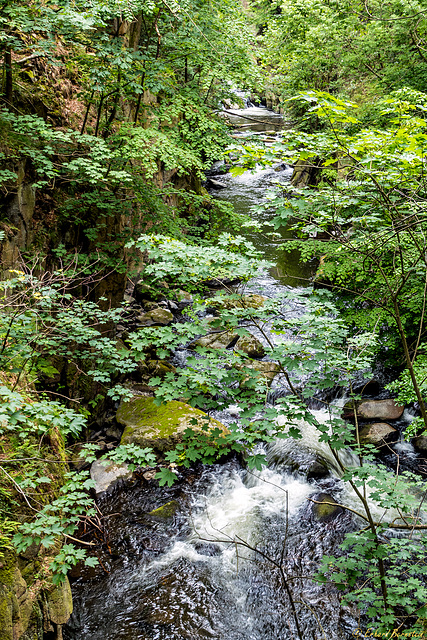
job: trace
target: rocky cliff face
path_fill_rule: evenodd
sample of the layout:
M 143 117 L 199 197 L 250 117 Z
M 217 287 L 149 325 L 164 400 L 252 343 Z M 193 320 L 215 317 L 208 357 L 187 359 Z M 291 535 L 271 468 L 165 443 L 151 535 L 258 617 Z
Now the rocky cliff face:
M 10 551 L 0 559 L 0 640 L 62 640 L 62 626 L 68 621 L 73 609 L 71 591 L 68 579 L 58 586 L 49 585 L 43 577 L 43 564 L 38 556 L 23 558 Z
M 5 197 L 3 202 L 4 222 L 0 223 L 0 229 L 3 233 L 3 237 L 0 243 L 1 277 L 4 277 L 5 272 L 10 269 L 16 268 L 19 262 L 21 251 L 29 247 L 34 237 L 33 219 L 36 202 L 36 190 L 27 171 L 26 162 L 21 162 L 16 169 L 17 177 L 17 181 L 11 195 Z

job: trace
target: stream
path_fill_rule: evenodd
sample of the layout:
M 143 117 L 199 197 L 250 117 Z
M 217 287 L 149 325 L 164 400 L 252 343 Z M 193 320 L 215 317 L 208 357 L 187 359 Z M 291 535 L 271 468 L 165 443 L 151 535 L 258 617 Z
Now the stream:
M 340 595 L 333 587 L 316 583 L 312 578 L 323 555 L 336 553 L 345 533 L 357 529 L 360 523 L 348 512 L 320 519 L 314 515 L 312 499 L 324 492 L 347 506 L 358 507 L 352 490 L 340 480 L 335 461 L 325 444 L 321 443 L 314 428 L 301 424 L 303 438 L 299 441 L 281 440 L 266 447 L 268 467 L 259 472 L 249 472 L 235 459 L 209 467 L 198 466 L 181 474 L 178 482 L 172 488 L 162 487 L 146 473 L 100 497 L 97 503 L 106 518 L 106 534 L 98 568 L 84 569 L 71 574 L 75 612 L 63 631 L 66 640 L 294 640 L 298 638 L 294 616 L 288 593 L 276 565 L 281 558 L 304 640 L 346 640 L 352 638 L 359 623 L 357 611 L 340 605 Z M 247 235 L 274 265 L 272 269 L 250 282 L 246 290 L 272 297 L 308 283 L 312 267 L 299 265 L 297 254 L 280 252 L 281 239 L 273 240 L 251 232 Z M 237 178 L 222 172 L 218 162 L 211 176 L 224 186 L 215 190 L 215 196 L 233 203 L 237 211 L 246 213 L 255 205 L 263 202 L 267 188 L 290 181 L 292 168 L 280 166 L 248 172 Z M 281 117 L 266 109 L 253 107 L 233 113 L 231 117 L 244 136 L 252 130 L 267 137 L 280 135 Z M 224 423 L 235 418 L 231 409 L 214 415 Z M 356 464 L 355 455 L 344 451 L 346 465 Z M 295 316 L 304 312 L 301 304 L 290 303 Z M 316 415 L 320 421 L 327 415 L 318 409 Z M 256 547 L 263 552 L 263 558 L 250 548 Z M 280 378 L 272 389 L 280 389 Z M 161 513 L 152 512 L 167 504 Z M 408 448 L 408 458 L 415 454 Z

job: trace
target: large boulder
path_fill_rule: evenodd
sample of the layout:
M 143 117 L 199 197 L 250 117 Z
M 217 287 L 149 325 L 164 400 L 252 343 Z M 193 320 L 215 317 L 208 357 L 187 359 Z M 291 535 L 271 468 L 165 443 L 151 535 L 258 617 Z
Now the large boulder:
M 394 420 L 398 419 L 402 416 L 405 406 L 397 405 L 393 399 L 386 399 L 384 400 L 363 400 L 356 403 L 357 417 L 366 420 L 378 419 L 385 420 Z M 344 406 L 344 417 L 352 419 L 354 416 L 354 404 L 352 400 Z
M 363 426 L 360 430 L 359 435 L 360 444 L 371 444 L 377 447 L 385 446 L 386 444 L 396 442 L 399 438 L 399 431 L 386 423 L 379 422 Z
M 209 430 L 219 428 L 223 433 L 227 433 L 227 428 L 217 420 L 211 418 L 202 411 L 194 408 L 184 402 L 176 401 L 170 401 L 157 407 L 153 397 L 136 397 L 131 400 L 121 404 L 116 415 L 117 422 L 125 427 L 121 440 L 121 444 L 135 444 L 142 447 L 152 447 L 161 452 L 167 451 L 173 448 L 182 441 L 183 434 L 187 428 L 200 433 L 205 432 L 205 426 L 209 425 Z
M 240 337 L 235 346 L 235 349 L 242 351 L 251 358 L 260 358 L 264 357 L 265 353 L 265 349 L 259 339 L 252 335 L 246 335 Z
M 239 336 L 235 333 L 231 331 L 223 330 L 218 330 L 200 338 L 193 342 L 189 347 L 195 349 L 198 345 L 199 346 L 212 349 L 226 349 L 234 344 L 238 340 Z
M 92 464 L 90 472 L 91 477 L 95 484 L 95 492 L 98 494 L 111 490 L 119 481 L 130 479 L 133 473 L 131 472 L 126 464 L 117 464 L 106 461 L 98 460 Z
M 169 310 L 161 308 L 156 308 L 137 317 L 137 321 L 139 326 L 154 326 L 158 325 L 163 326 L 169 325 L 173 320 L 173 314 Z

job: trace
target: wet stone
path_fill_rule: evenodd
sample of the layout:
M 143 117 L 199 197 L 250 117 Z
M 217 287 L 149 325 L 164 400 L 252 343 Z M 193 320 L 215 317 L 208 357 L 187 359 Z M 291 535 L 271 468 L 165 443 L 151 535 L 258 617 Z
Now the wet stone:
M 412 443 L 416 451 L 424 455 L 427 455 L 427 437 L 426 435 L 422 435 L 416 437 L 412 439 Z
M 157 290 L 149 285 L 143 282 L 139 282 L 135 284 L 134 292 L 134 296 L 137 302 L 141 302 L 144 299 L 154 301 L 161 300 L 163 296 L 162 293 Z
M 324 493 L 319 493 L 311 497 L 311 500 L 316 501 L 312 503 L 312 513 L 315 519 L 319 522 L 328 522 L 336 518 L 340 514 L 344 512 L 344 509 L 336 503 L 335 499 L 330 494 Z
M 257 309 L 263 307 L 265 302 L 268 298 L 258 294 L 248 294 L 229 299 L 225 298 L 214 298 L 208 301 L 209 306 L 219 310 L 244 309 Z
M 212 333 L 202 337 L 197 340 L 190 345 L 190 348 L 194 349 L 198 346 L 207 348 L 212 349 L 226 349 L 236 342 L 239 337 L 238 335 L 230 331 L 220 331 L 218 332 Z
M 161 506 L 151 511 L 148 515 L 155 517 L 156 519 L 167 520 L 173 518 L 179 508 L 179 504 L 177 500 L 172 500 Z
M 95 492 L 98 494 L 111 490 L 117 482 L 132 478 L 132 471 L 129 470 L 128 465 L 122 464 L 109 463 L 106 461 L 97 460 L 92 464 L 90 472 L 91 477 L 95 484 Z
M 156 376 L 160 377 L 162 380 L 169 373 L 176 373 L 176 368 L 166 360 L 149 360 L 142 360 L 138 362 L 138 371 L 141 376 L 149 378 Z
M 394 420 L 399 419 L 402 415 L 404 410 L 404 406 L 397 405 L 393 399 L 388 399 L 384 400 L 363 400 L 356 404 L 358 417 L 367 420 L 375 419 L 388 420 Z M 347 403 L 344 408 L 344 416 L 351 419 L 354 418 L 354 404 L 352 401 Z
M 324 463 L 314 460 L 309 466 L 306 471 L 307 479 L 317 479 L 324 478 L 329 475 L 329 471 L 327 467 Z
M 389 443 L 396 442 L 399 437 L 399 432 L 387 423 L 375 423 L 363 426 L 359 433 L 360 444 L 371 444 L 377 447 L 381 447 Z
M 276 362 L 268 361 L 260 361 L 255 360 L 251 361 L 246 361 L 245 366 L 259 373 L 260 377 L 264 377 L 268 386 L 272 386 L 271 385 L 274 379 L 281 371 L 280 366 Z M 244 385 L 246 383 L 244 381 L 240 384 Z

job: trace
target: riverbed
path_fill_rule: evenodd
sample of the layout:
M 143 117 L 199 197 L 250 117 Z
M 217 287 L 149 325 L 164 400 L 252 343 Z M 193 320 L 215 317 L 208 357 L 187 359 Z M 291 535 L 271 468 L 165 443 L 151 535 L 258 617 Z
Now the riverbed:
M 339 546 L 346 532 L 357 529 L 359 524 L 351 513 L 343 511 L 334 517 L 319 520 L 313 512 L 313 499 L 324 493 L 342 503 L 355 506 L 355 498 L 350 488 L 342 481 L 335 460 L 314 429 L 301 423 L 302 439 L 279 441 L 265 448 L 268 464 L 262 471 L 250 471 L 235 458 L 211 467 L 198 466 L 181 474 L 178 482 L 172 488 L 162 488 L 146 473 L 99 499 L 99 507 L 105 518 L 105 530 L 98 568 L 75 574 L 73 583 L 74 613 L 64 632 L 65 640 L 193 640 L 209 638 L 220 640 L 295 640 L 299 635 L 306 640 L 349 640 L 359 624 L 357 611 L 341 605 L 339 594 L 332 586 L 322 585 L 313 579 L 322 556 L 339 553 Z M 297 253 L 284 253 L 281 249 L 288 233 L 279 238 L 249 231 L 248 236 L 274 266 L 247 284 L 247 291 L 273 297 L 310 284 L 312 266 L 300 266 Z M 264 201 L 267 190 L 289 182 L 293 169 L 282 165 L 256 169 L 237 177 L 222 172 L 219 164 L 214 178 L 223 185 L 215 191 L 216 197 L 233 203 L 237 211 L 247 213 Z M 255 132 L 272 131 L 269 136 L 280 136 L 280 116 L 265 109 L 252 107 L 235 113 L 233 122 L 246 125 L 239 135 L 247 135 L 251 127 Z M 226 423 L 235 417 L 231 409 L 214 416 Z M 292 313 L 299 316 L 304 310 L 300 302 L 290 303 Z M 352 452 L 343 452 L 347 464 L 358 464 Z M 258 222 L 268 221 L 272 213 L 266 210 Z M 326 420 L 327 412 L 317 411 L 318 421 Z M 279 377 L 272 389 L 280 390 L 282 382 Z M 320 460 L 325 470 L 313 472 Z

